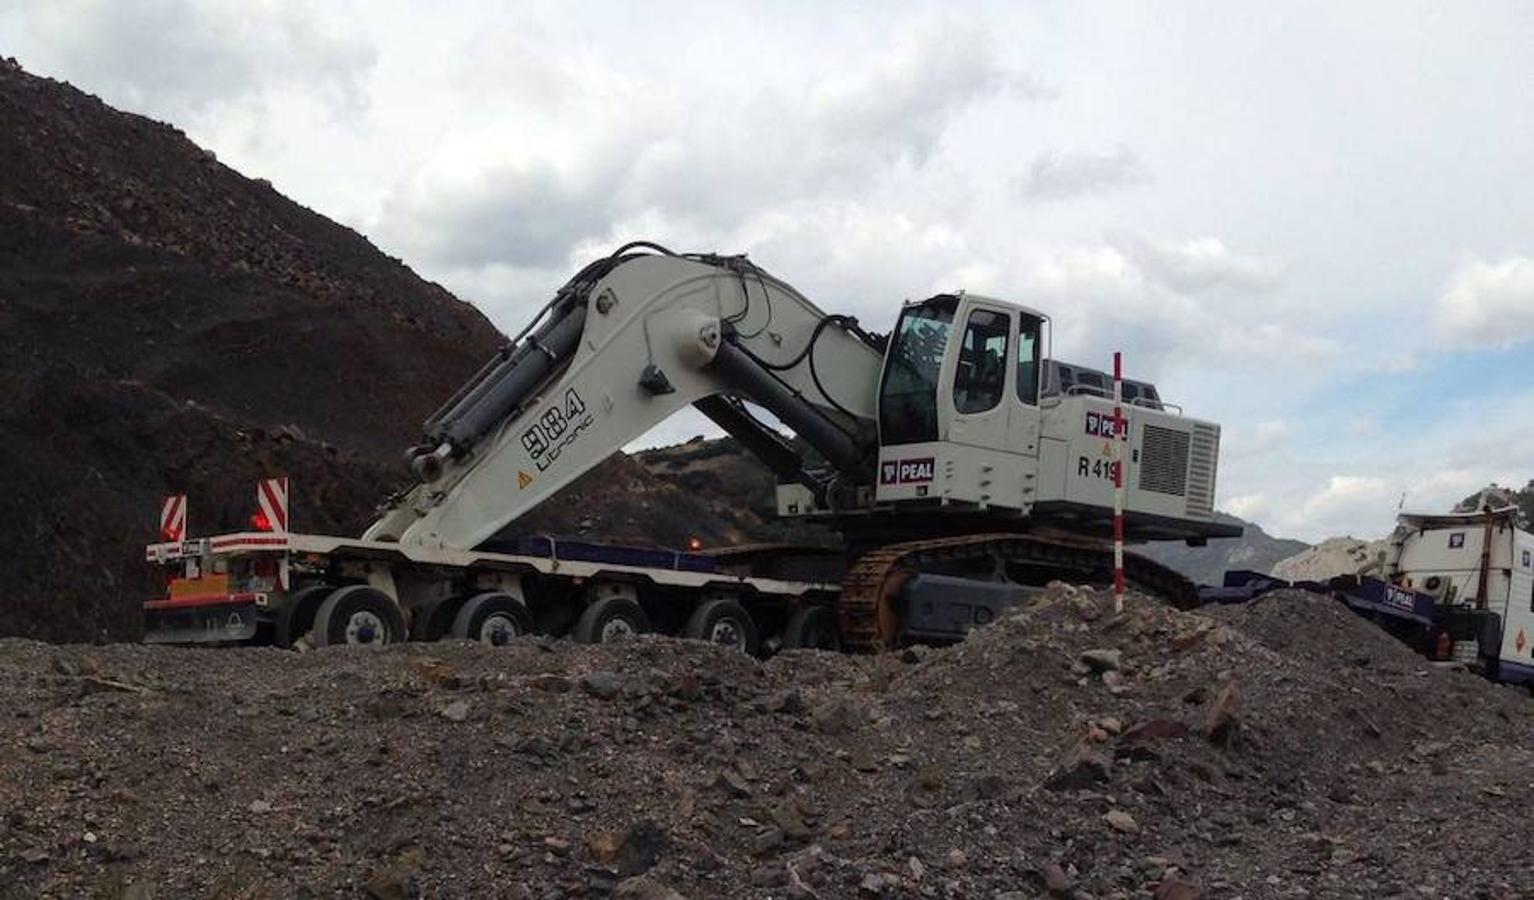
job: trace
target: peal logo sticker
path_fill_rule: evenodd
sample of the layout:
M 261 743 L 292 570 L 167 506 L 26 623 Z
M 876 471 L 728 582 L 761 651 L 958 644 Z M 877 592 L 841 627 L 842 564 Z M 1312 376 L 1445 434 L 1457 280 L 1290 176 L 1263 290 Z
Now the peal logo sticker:
M 884 485 L 929 482 L 935 478 L 935 461 L 932 457 L 904 460 L 891 460 L 882 463 L 880 469 L 880 483 Z
M 1112 438 L 1116 432 L 1114 416 L 1110 413 L 1097 412 L 1089 410 L 1086 414 L 1085 425 L 1085 432 L 1089 437 Z M 1128 441 L 1127 417 L 1124 422 L 1125 427 L 1122 433 L 1117 436 L 1122 440 Z

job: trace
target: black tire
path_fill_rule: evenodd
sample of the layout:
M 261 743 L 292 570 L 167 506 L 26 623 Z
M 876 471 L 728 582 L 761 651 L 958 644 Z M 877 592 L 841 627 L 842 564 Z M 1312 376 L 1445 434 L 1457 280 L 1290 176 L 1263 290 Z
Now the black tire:
M 335 590 L 334 585 L 311 585 L 300 589 L 290 595 L 276 619 L 272 636 L 274 645 L 289 650 L 297 641 L 310 633 L 318 611 L 326 596 Z
M 733 599 L 718 598 L 704 601 L 692 613 L 683 631 L 683 636 L 695 640 L 701 640 L 737 650 L 748 655 L 756 655 L 760 650 L 760 639 L 759 630 L 748 611 Z
M 586 607 L 572 631 L 573 638 L 579 643 L 592 644 L 608 642 L 619 636 L 649 632 L 651 628 L 648 618 L 636 602 L 625 597 L 609 597 L 594 601 Z
M 451 628 L 454 618 L 466 600 L 461 597 L 450 597 L 438 603 L 427 611 L 418 611 L 411 621 L 411 631 L 410 640 L 418 642 L 430 642 L 452 638 Z
M 404 642 L 407 633 L 403 617 L 397 605 L 390 597 L 378 590 L 365 585 L 352 585 L 337 589 L 329 595 L 316 613 L 312 639 L 316 646 L 358 645 L 379 646 Z
M 831 606 L 802 606 L 791 615 L 783 635 L 783 646 L 787 649 L 815 649 L 839 652 L 842 646 L 837 613 Z
M 481 642 L 494 646 L 503 646 L 515 637 L 533 633 L 533 619 L 523 602 L 512 595 L 502 592 L 485 592 L 472 597 L 462 605 L 453 621 L 450 633 L 454 638 Z

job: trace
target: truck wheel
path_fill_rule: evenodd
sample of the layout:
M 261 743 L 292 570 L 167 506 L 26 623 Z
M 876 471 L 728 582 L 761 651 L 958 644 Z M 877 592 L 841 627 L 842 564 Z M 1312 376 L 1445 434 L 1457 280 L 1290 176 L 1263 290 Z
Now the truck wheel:
M 365 585 L 353 585 L 337 589 L 328 596 L 316 614 L 312 638 L 316 646 L 356 645 L 365 646 L 380 646 L 402 642 L 406 634 L 405 623 L 397 605 L 387 594 Z
M 313 627 L 318 608 L 322 605 L 326 596 L 336 589 L 333 585 L 309 585 L 291 594 L 278 615 L 274 626 L 273 637 L 274 645 L 286 649 L 292 648 L 295 643 L 309 633 Z
M 833 608 L 826 606 L 804 606 L 795 611 L 789 620 L 783 635 L 784 648 L 818 649 L 839 652 L 842 646 L 836 612 Z
M 533 627 L 532 618 L 522 601 L 509 594 L 501 592 L 486 592 L 474 596 L 464 603 L 453 620 L 451 633 L 454 638 L 477 641 L 494 646 L 503 646 L 515 637 L 532 633 Z
M 651 631 L 651 625 L 646 615 L 636 602 L 624 597 L 609 597 L 594 601 L 586 607 L 571 634 L 577 642 L 589 644 L 607 643 L 619 638 Z
M 704 601 L 694 610 L 685 627 L 683 634 L 687 638 L 706 641 L 750 655 L 755 655 L 760 649 L 759 631 L 749 612 L 735 600 L 721 598 Z

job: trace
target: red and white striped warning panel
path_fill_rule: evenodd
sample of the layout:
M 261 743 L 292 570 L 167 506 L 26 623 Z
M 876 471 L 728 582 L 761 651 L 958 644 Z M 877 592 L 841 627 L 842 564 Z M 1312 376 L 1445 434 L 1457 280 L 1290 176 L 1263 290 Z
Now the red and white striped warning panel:
M 282 477 L 263 479 L 258 482 L 257 496 L 259 509 L 255 523 L 259 529 L 276 534 L 286 534 L 288 530 L 288 505 L 289 501 L 288 478 Z
M 187 498 L 185 494 L 168 495 L 163 498 L 160 514 L 160 534 L 165 541 L 176 542 L 182 541 L 186 534 L 186 516 Z

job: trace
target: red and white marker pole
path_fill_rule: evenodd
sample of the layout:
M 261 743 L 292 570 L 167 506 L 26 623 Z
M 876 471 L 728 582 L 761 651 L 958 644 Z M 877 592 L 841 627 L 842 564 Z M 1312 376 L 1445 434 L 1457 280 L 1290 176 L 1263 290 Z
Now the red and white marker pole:
M 1115 352 L 1113 356 L 1114 402 L 1112 443 L 1113 447 L 1114 505 L 1113 527 L 1114 557 L 1114 613 L 1123 612 L 1125 588 L 1124 557 L 1124 531 L 1125 467 L 1122 449 L 1127 440 L 1127 421 L 1124 416 L 1122 405 L 1122 352 Z

